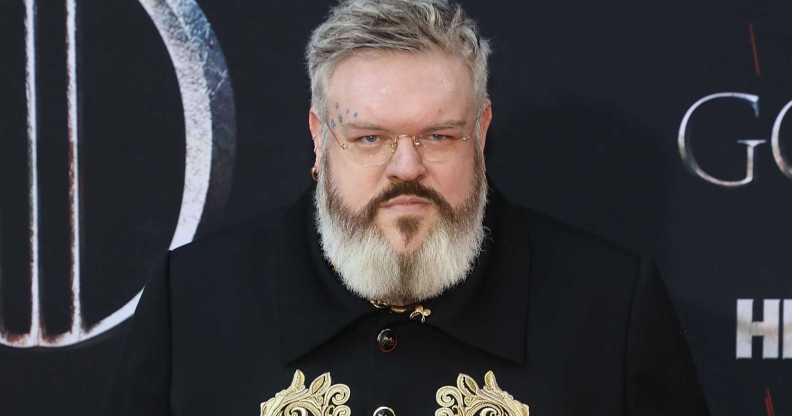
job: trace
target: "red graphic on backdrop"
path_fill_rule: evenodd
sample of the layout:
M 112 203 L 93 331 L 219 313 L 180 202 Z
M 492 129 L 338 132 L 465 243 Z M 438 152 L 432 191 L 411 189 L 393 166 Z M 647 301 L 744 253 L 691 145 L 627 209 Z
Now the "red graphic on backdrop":
M 757 78 L 761 78 L 761 70 L 758 51 L 757 45 L 757 41 L 755 33 L 753 27 L 752 23 L 748 25 L 750 40 L 752 51 L 754 68 Z
M 775 416 L 775 412 L 774 409 L 772 396 L 769 387 L 766 387 L 765 394 L 764 402 L 767 415 L 768 416 Z

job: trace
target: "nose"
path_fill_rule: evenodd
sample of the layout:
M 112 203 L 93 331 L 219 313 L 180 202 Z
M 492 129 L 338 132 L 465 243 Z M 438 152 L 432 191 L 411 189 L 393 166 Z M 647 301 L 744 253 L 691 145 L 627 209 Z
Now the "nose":
M 397 181 L 413 181 L 421 179 L 426 174 L 426 167 L 423 162 L 421 156 L 414 145 L 413 138 L 408 136 L 400 136 L 398 139 L 398 145 L 394 154 L 386 166 L 386 174 L 389 179 Z

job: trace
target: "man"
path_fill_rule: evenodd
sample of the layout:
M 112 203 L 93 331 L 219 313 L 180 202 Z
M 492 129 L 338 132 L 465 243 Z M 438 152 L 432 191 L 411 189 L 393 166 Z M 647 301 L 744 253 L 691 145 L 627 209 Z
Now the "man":
M 706 409 L 687 348 L 663 285 L 648 262 L 614 245 L 509 203 L 487 185 L 483 154 L 493 111 L 487 95 L 487 59 L 490 49 L 471 19 L 457 6 L 443 0 L 351 0 L 340 3 L 314 32 L 307 49 L 312 101 L 308 119 L 316 157 L 312 171 L 317 186 L 284 215 L 268 215 L 254 226 L 241 227 L 174 251 L 166 274 L 148 284 L 135 317 L 117 397 L 109 403 L 112 413 L 151 415 L 349 415 L 571 415 L 702 415 Z

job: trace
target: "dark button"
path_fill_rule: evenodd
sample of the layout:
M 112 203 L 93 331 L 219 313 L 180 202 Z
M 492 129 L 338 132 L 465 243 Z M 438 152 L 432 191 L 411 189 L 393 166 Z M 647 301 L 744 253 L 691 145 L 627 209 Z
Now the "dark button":
M 383 406 L 378 408 L 373 412 L 372 416 L 395 416 L 395 414 L 394 410 L 388 407 Z
M 386 328 L 379 332 L 377 337 L 377 341 L 380 351 L 385 352 L 390 352 L 394 350 L 398 344 L 397 337 L 391 329 Z

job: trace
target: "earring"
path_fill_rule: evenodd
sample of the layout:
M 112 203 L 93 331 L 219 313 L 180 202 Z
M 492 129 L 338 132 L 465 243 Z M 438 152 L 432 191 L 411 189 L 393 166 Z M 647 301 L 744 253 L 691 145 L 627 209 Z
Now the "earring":
M 313 166 L 310 171 L 310 175 L 315 182 L 318 181 L 318 170 L 316 166 Z

